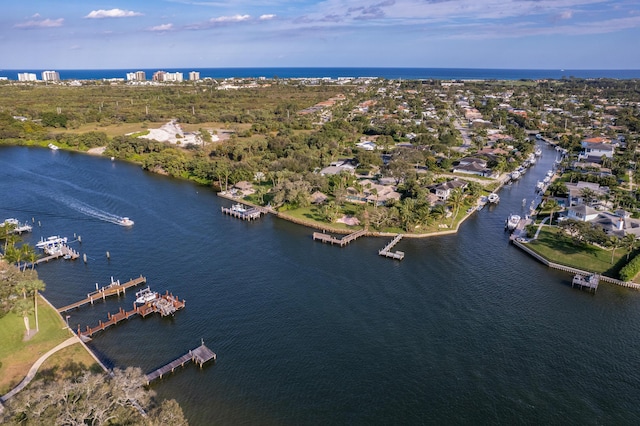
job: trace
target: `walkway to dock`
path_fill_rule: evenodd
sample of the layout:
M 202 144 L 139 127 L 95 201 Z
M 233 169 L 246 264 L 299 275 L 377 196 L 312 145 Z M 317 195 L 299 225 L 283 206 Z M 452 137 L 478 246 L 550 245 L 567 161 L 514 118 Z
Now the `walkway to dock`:
M 89 303 L 93 304 L 94 301 L 100 299 L 104 300 L 107 296 L 126 294 L 126 289 L 146 282 L 146 278 L 141 275 L 140 277 L 131 280 L 123 284 L 118 280 L 107 286 L 87 294 L 87 298 L 58 309 L 58 312 L 61 313 L 84 305 Z
M 265 213 L 265 209 L 256 208 L 258 207 L 245 208 L 244 205 L 239 205 L 242 207 L 239 209 L 235 208 L 231 208 L 221 207 L 222 212 L 231 216 L 244 220 L 252 220 L 259 219 L 262 214 Z
M 78 330 L 77 334 L 81 337 L 90 337 L 94 334 L 133 316 L 138 315 L 145 317 L 152 313 L 158 313 L 162 316 L 171 315 L 177 311 L 184 308 L 186 303 L 183 299 L 182 301 L 167 292 L 167 293 L 158 297 L 158 298 L 141 306 L 134 305 L 132 310 L 126 311 L 122 308 L 115 314 L 108 314 L 108 321 L 104 322 L 100 321 L 98 325 L 92 328 L 87 326 L 85 331 Z
M 146 375 L 147 386 L 152 381 L 163 377 L 164 374 L 174 371 L 176 367 L 180 367 L 189 362 L 197 363 L 202 368 L 203 364 L 211 360 L 215 362 L 217 358 L 216 354 L 202 343 L 200 346 L 194 349 L 190 350 L 185 354 L 180 357 L 161 367 Z
M 378 255 L 399 260 L 403 260 L 405 253 L 401 251 L 392 252 L 391 249 L 403 238 L 403 234 L 398 234 L 393 240 L 377 253 L 380 254 Z
M 366 234 L 366 230 L 362 229 L 364 230 L 357 231 L 340 238 L 333 237 L 332 235 L 326 233 L 316 232 L 313 233 L 313 239 L 314 241 L 318 240 L 325 243 L 336 244 L 343 247 L 358 238 Z

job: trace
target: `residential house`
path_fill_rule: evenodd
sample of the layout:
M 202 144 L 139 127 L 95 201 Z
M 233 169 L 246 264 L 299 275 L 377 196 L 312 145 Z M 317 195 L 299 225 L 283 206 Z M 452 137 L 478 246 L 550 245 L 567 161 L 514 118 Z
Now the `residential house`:
M 322 169 L 319 173 L 324 176 L 328 175 L 332 175 L 339 174 L 342 172 L 346 172 L 354 175 L 357 165 L 357 161 L 354 159 L 342 159 L 337 161 L 330 163 L 330 166 Z
M 612 158 L 615 150 L 615 146 L 609 143 L 602 143 L 582 141 L 581 143 L 582 149 L 577 159 L 587 159 L 591 161 L 600 163 L 603 156 L 608 158 Z
M 584 199 L 583 194 L 584 190 L 587 189 L 596 197 L 605 197 L 609 192 L 609 188 L 605 186 L 601 186 L 597 183 L 585 182 L 580 181 L 576 183 L 565 183 L 568 193 L 568 200 L 567 205 L 570 206 L 585 204 L 593 204 L 594 199 L 589 203 Z
M 464 181 L 455 179 L 439 184 L 435 185 L 430 188 L 432 192 L 434 192 L 438 198 L 439 201 L 442 202 L 446 201 L 450 196 L 453 190 L 458 189 L 465 189 L 468 184 Z
M 599 212 L 593 208 L 582 204 L 583 205 L 572 206 L 567 209 L 567 218 L 579 221 L 585 222 L 589 222 L 595 220 L 599 216 Z

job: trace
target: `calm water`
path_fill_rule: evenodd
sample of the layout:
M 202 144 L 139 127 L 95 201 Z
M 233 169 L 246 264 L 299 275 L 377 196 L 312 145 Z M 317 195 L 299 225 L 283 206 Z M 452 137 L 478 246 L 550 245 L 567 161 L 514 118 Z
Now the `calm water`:
M 81 235 L 83 241 L 72 245 L 90 258 L 88 264 L 59 260 L 38 267 L 47 285 L 45 296 L 57 307 L 79 299 L 111 277 L 125 279 L 145 274 L 153 291 L 169 290 L 187 301 L 187 307 L 172 318 L 134 318 L 95 336 L 90 345 L 109 366 L 138 366 L 149 372 L 203 341 L 218 354 L 218 363 L 200 370 L 191 365 L 152 385 L 161 397 L 178 399 L 192 424 L 441 424 L 526 423 L 639 424 L 640 372 L 635 358 L 640 351 L 640 293 L 602 283 L 596 296 L 570 288 L 570 275 L 549 270 L 509 244 L 503 226 L 508 213 L 522 211 L 522 198 L 532 199 L 535 183 L 550 168 L 555 152 L 546 149 L 540 163 L 518 183 L 502 190 L 500 205 L 482 210 L 469 219 L 455 236 L 401 241 L 397 248 L 407 253 L 403 263 L 376 256 L 388 239 L 363 238 L 342 249 L 311 241 L 311 230 L 270 217 L 249 224 L 220 214 L 220 205 L 230 205 L 208 189 L 143 172 L 136 166 L 78 154 L 18 147 L 0 149 L 0 216 L 40 221 L 29 241 L 56 234 L 67 236 Z M 130 308 L 134 291 L 122 297 L 70 312 L 70 325 L 93 325 L 121 307 Z M 113 215 L 132 217 L 136 224 L 129 230 L 107 221 Z
M 325 68 L 321 67 L 311 68 L 286 67 L 288 68 L 197 68 L 165 69 L 170 72 L 182 72 L 187 79 L 189 71 L 199 71 L 201 78 L 209 77 L 214 78 L 256 78 L 260 77 L 273 78 L 320 78 L 329 77 L 335 79 L 341 77 L 379 77 L 389 79 L 427 79 L 450 80 L 461 79 L 465 80 L 474 79 L 503 80 L 534 79 L 560 79 L 573 77 L 582 78 L 600 78 L 631 79 L 640 78 L 640 70 L 619 70 L 615 69 L 607 70 L 517 69 L 448 68 L 384 68 L 376 67 L 372 68 L 340 67 Z M 59 70 L 60 78 L 64 80 L 70 80 L 74 79 L 85 80 L 120 78 L 125 78 L 127 73 L 139 70 L 139 69 L 95 69 L 91 70 Z M 35 73 L 40 80 L 42 70 L 0 70 L 0 76 L 4 76 L 11 80 L 17 80 L 17 74 L 23 72 Z M 144 71 L 148 80 L 158 69 L 140 69 Z

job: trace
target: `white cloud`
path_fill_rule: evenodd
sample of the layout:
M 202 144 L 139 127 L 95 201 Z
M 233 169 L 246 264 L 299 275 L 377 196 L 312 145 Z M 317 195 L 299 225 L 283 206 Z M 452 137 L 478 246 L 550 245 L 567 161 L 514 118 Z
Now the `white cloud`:
M 148 31 L 161 32 L 170 31 L 174 29 L 174 27 L 172 23 L 166 23 L 168 24 L 163 24 L 149 28 Z
M 573 12 L 570 10 L 566 10 L 568 11 L 564 11 L 559 14 L 558 13 L 558 18 L 562 20 L 564 20 L 571 19 L 573 16 Z
M 240 22 L 245 21 L 251 18 L 250 15 L 241 15 L 237 14 L 239 15 L 227 16 L 222 16 L 215 18 L 211 18 L 209 22 L 216 23 L 236 22 Z
M 35 19 L 14 25 L 15 28 L 29 29 L 32 28 L 48 28 L 61 27 L 64 21 L 63 17 L 58 19 L 45 19 L 41 20 Z
M 275 18 L 277 16 L 274 14 L 264 14 L 259 17 L 260 20 L 270 20 Z
M 85 18 L 90 19 L 119 18 L 141 16 L 142 16 L 142 13 L 126 10 L 119 9 L 115 9 L 105 10 L 104 9 L 96 10 L 91 11 Z

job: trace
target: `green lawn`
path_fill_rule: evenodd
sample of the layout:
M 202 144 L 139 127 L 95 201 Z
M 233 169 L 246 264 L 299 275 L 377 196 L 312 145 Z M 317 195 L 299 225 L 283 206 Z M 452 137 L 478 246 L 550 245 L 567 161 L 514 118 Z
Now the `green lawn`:
M 57 312 L 40 299 L 38 304 L 39 330 L 28 342 L 23 340 L 26 331 L 22 317 L 13 313 L 8 314 L 0 319 L 0 380 L 0 395 L 5 394 L 22 380 L 33 363 L 42 355 L 71 336 L 71 332 L 65 328 L 65 324 Z M 72 351 L 74 361 L 79 362 L 78 359 L 89 366 L 93 359 L 88 360 L 86 351 L 82 350 L 83 354 L 78 358 L 76 353 Z M 33 314 L 29 317 L 31 328 L 35 328 L 35 318 Z
M 550 261 L 556 263 L 592 272 L 601 273 L 618 279 L 618 272 L 626 262 L 626 253 L 622 248 L 618 248 L 611 263 L 612 252 L 591 245 L 574 243 L 568 236 L 559 236 L 555 227 L 544 226 L 541 231 L 537 240 L 531 241 L 527 246 Z

